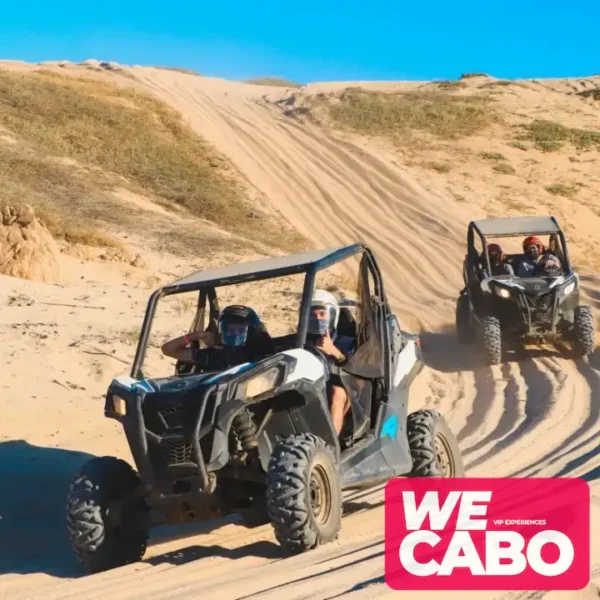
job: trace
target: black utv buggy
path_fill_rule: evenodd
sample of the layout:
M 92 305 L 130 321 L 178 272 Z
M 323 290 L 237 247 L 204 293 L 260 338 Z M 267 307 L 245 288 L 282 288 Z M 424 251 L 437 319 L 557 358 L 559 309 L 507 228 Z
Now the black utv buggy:
M 388 304 L 381 274 L 372 251 L 360 244 L 200 271 L 154 292 L 149 301 L 131 374 L 113 380 L 106 395 L 105 416 L 121 422 L 137 469 L 110 455 L 92 459 L 75 475 L 68 494 L 67 513 L 68 530 L 73 550 L 89 572 L 98 572 L 140 560 L 144 554 L 151 525 L 208 519 L 238 513 L 249 527 L 271 522 L 278 542 L 289 553 L 301 552 L 336 539 L 341 526 L 343 490 L 377 485 L 397 476 L 426 477 L 463 477 L 464 470 L 457 443 L 443 417 L 435 410 L 419 410 L 407 415 L 410 385 L 423 366 L 418 336 L 404 332 Z M 164 296 L 197 290 L 198 303 L 192 331 L 216 330 L 219 307 L 216 291 L 219 287 L 301 273 L 305 277 L 296 334 L 270 338 L 273 352 L 261 360 L 227 368 L 214 348 L 199 348 L 193 368 L 178 364 L 174 375 L 156 379 L 144 378 L 143 366 L 150 330 L 159 300 Z M 315 273 L 354 255 L 360 255 L 357 318 L 343 308 L 337 331 L 355 339 L 356 349 L 339 373 L 351 399 L 350 431 L 340 439 L 333 428 L 328 405 L 325 364 L 317 351 L 305 347 Z
M 516 344 L 568 341 L 580 357 L 592 353 L 595 348 L 595 328 L 591 307 L 580 303 L 579 278 L 571 265 L 565 237 L 555 218 L 551 216 L 522 216 L 473 221 L 469 224 L 467 242 L 468 250 L 463 266 L 464 289 L 460 293 L 456 307 L 456 329 L 459 342 L 465 344 L 473 343 L 479 332 L 488 365 L 499 364 L 503 361 L 503 351 Z M 517 238 L 517 250 L 523 250 L 518 246 L 529 236 L 549 236 L 543 252 L 558 259 L 557 269 L 533 272 L 533 276 L 518 276 L 520 263 L 525 257 L 522 252 L 504 253 L 502 269 L 494 269 L 488 250 L 490 242 L 498 242 L 501 246 L 508 238 Z

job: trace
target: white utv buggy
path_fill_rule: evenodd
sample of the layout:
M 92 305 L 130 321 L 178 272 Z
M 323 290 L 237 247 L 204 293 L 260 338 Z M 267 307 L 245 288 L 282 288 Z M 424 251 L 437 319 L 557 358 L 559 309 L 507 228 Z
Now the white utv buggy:
M 456 330 L 459 343 L 470 344 L 480 338 L 488 365 L 501 364 L 505 350 L 524 343 L 569 342 L 578 356 L 590 355 L 595 349 L 595 326 L 591 307 L 581 303 L 578 274 L 572 268 L 564 234 L 553 216 L 520 216 L 472 221 L 468 227 L 466 256 L 463 265 L 464 288 L 460 293 L 456 307 Z M 542 243 L 537 263 L 533 263 L 524 252 L 502 254 L 496 266 L 491 260 L 490 245 L 501 250 L 501 244 L 510 238 L 519 238 L 519 245 L 539 245 L 540 236 L 548 236 L 548 243 Z M 521 263 L 529 261 L 533 266 L 528 273 Z M 491 239 L 500 243 L 490 244 Z
M 68 531 L 73 550 L 89 572 L 99 572 L 140 560 L 144 555 L 151 526 L 240 514 L 248 527 L 271 522 L 276 538 L 286 553 L 299 553 L 335 539 L 341 527 L 343 489 L 375 486 L 397 476 L 424 477 L 463 477 L 465 471 L 456 441 L 440 412 L 422 409 L 408 414 L 409 386 L 423 367 L 419 338 L 402 330 L 386 299 L 382 277 L 372 251 L 361 244 L 239 264 L 196 273 L 157 290 L 150 298 L 130 376 L 115 377 L 107 390 L 104 416 L 121 422 L 136 466 L 109 455 L 92 459 L 75 474 L 67 498 Z M 170 295 L 198 291 L 197 311 L 191 331 L 216 331 L 220 311 L 216 293 L 219 287 L 292 275 L 305 274 L 296 334 L 273 338 L 263 329 L 272 351 L 266 356 L 227 369 L 217 348 L 197 348 L 194 365 L 176 364 L 176 374 L 161 378 L 145 378 L 143 365 L 151 327 L 160 298 Z M 352 402 L 348 430 L 337 436 L 329 412 L 324 358 L 306 343 L 311 301 L 316 273 L 352 256 L 360 257 L 357 319 L 346 306 L 341 312 L 337 330 L 355 341 L 355 350 L 338 372 Z

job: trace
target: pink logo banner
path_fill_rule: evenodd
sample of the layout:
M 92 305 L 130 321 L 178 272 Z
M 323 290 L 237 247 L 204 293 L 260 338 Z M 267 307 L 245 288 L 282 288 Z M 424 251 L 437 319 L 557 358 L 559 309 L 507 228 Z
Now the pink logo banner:
M 385 576 L 387 585 L 396 590 L 578 590 L 588 585 L 590 577 L 590 490 L 585 480 L 564 478 L 425 478 L 421 479 L 395 478 L 387 484 L 385 492 Z

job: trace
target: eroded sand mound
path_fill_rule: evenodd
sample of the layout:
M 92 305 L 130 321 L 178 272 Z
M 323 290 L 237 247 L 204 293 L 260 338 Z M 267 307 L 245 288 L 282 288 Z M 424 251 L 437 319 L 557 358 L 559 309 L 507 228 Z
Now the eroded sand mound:
M 51 283 L 60 282 L 59 251 L 55 241 L 45 226 L 37 219 L 31 206 L 27 205 L 16 207 L 5 207 L 0 212 L 0 273 L 9 276 Z

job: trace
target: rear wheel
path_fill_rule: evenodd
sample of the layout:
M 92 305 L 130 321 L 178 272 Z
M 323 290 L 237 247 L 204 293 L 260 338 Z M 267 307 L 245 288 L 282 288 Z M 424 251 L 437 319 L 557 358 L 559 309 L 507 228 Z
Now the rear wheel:
M 482 330 L 484 351 L 487 364 L 492 365 L 499 365 L 502 361 L 502 333 L 499 319 L 492 316 L 486 316 L 482 322 Z
M 311 434 L 291 435 L 279 442 L 273 451 L 268 469 L 267 508 L 276 538 L 287 553 L 297 554 L 329 542 L 337 538 L 341 526 L 342 506 L 342 498 L 339 474 L 334 455 L 321 438 Z
M 457 337 L 460 344 L 471 344 L 474 340 L 475 332 L 470 323 L 470 313 L 469 298 L 465 293 L 458 298 L 456 306 L 455 323 Z
M 413 467 L 409 477 L 430 477 L 459 478 L 465 476 L 463 461 L 456 439 L 443 417 L 438 411 L 427 409 L 422 409 L 408 415 L 407 422 L 407 436 L 413 462 Z
M 90 573 L 96 573 L 139 561 L 145 553 L 151 521 L 149 508 L 143 498 L 133 499 L 132 495 L 140 484 L 139 476 L 128 463 L 120 459 L 106 456 L 90 460 L 75 474 L 68 493 L 67 504 L 67 522 L 69 538 L 73 549 L 79 560 Z
M 581 356 L 592 354 L 594 352 L 596 344 L 595 339 L 595 325 L 591 307 L 586 305 L 582 305 L 575 308 L 574 323 L 574 345 L 576 353 Z

